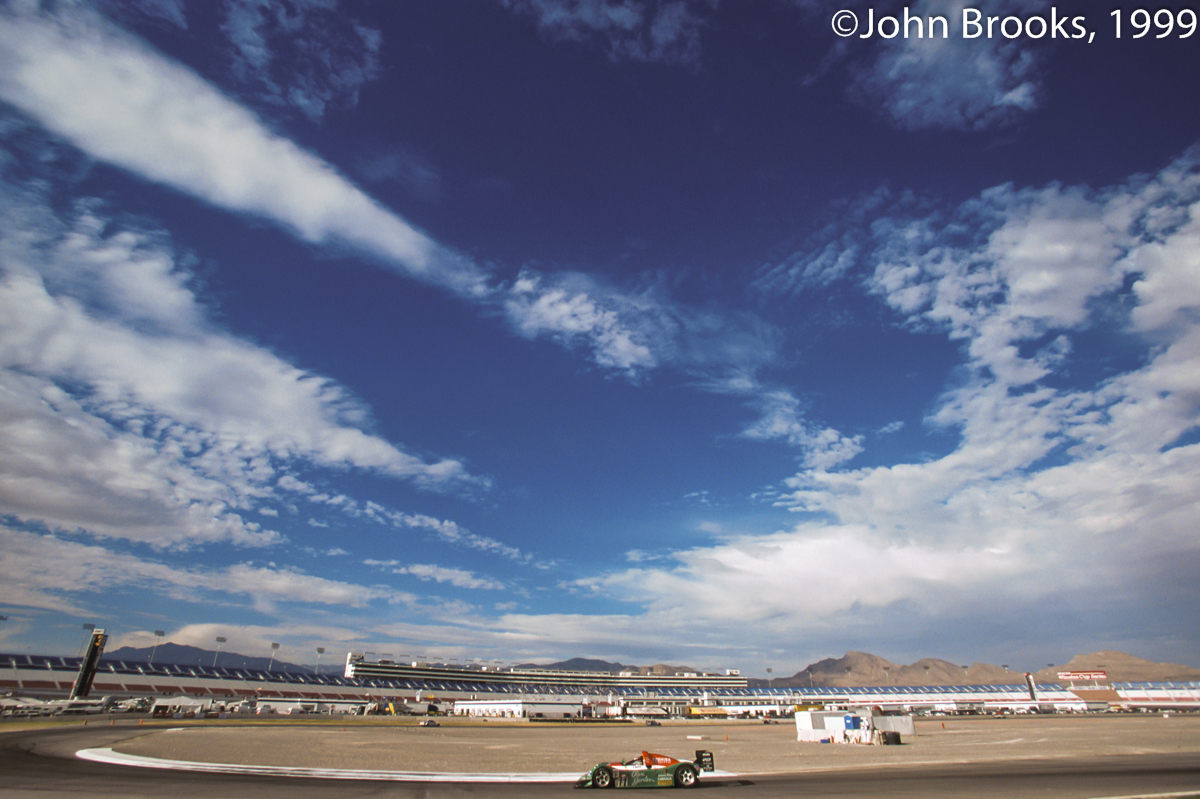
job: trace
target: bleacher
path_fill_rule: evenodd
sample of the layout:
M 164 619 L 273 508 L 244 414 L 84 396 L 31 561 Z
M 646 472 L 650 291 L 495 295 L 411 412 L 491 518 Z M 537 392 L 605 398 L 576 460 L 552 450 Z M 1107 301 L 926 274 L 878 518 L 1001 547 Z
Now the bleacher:
M 699 704 L 706 695 L 709 702 L 724 706 L 779 704 L 839 703 L 901 707 L 978 706 L 986 708 L 1033 704 L 1025 684 L 993 685 L 829 687 L 771 687 L 678 685 L 683 680 L 666 678 L 659 685 L 642 677 L 636 684 L 585 672 L 555 673 L 546 671 L 488 672 L 486 681 L 477 670 L 439 668 L 402 678 L 375 676 L 348 677 L 339 674 L 171 664 L 101 659 L 93 690 L 100 694 L 151 695 L 181 693 L 240 695 L 324 696 L 348 699 L 411 696 L 417 692 L 449 699 L 491 694 L 559 694 L 602 700 L 608 696 L 630 699 L 654 697 L 666 702 Z M 68 692 L 80 665 L 80 657 L 0 653 L 0 690 L 58 695 Z M 1110 685 L 1123 702 L 1133 706 L 1200 707 L 1200 682 L 1115 682 Z M 1036 687 L 1037 703 L 1073 708 L 1087 704 L 1068 687 L 1050 682 Z

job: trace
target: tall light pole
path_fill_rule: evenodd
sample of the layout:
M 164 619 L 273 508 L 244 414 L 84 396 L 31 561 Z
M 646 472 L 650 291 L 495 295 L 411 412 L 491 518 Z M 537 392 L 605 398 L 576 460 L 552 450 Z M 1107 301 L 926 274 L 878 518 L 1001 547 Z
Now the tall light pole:
M 95 625 L 91 623 L 82 623 L 82 629 L 87 631 L 90 633 L 95 630 Z M 82 644 L 76 657 L 81 657 L 83 650 L 83 646 Z M 85 645 L 87 642 L 85 640 Z
M 317 657 L 316 668 L 316 672 L 319 676 L 320 672 L 319 668 L 321 655 L 325 652 L 325 647 L 317 647 L 316 649 Z
M 227 640 L 227 638 L 222 636 L 217 636 L 215 640 L 217 644 L 217 649 L 214 654 L 213 665 L 214 670 L 217 664 L 217 661 L 221 647 Z
M 20 685 L 19 678 L 19 674 L 17 670 L 16 660 L 14 658 L 10 663 L 13 669 L 14 673 L 14 685 Z M 0 615 L 0 623 L 8 620 L 7 615 Z
M 150 663 L 154 663 L 153 662 L 157 647 L 161 638 L 161 637 L 165 635 L 165 631 L 160 631 L 156 630 L 154 632 L 156 639 L 155 643 L 152 650 L 149 660 Z
M 280 646 L 280 644 L 275 642 L 270 643 L 271 651 L 270 660 L 268 665 L 268 669 L 269 673 L 272 669 L 274 657 Z

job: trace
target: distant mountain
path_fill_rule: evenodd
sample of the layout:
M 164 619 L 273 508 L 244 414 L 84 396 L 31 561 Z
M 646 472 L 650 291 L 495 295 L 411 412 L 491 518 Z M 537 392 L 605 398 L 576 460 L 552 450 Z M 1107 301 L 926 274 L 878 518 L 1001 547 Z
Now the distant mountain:
M 568 660 L 549 664 L 523 664 L 514 668 L 558 669 L 565 670 L 617 673 L 629 668 L 619 663 L 613 663 L 601 660 L 582 658 L 577 657 Z
M 1068 663 L 1045 668 L 1035 673 L 1035 679 L 1040 682 L 1057 682 L 1057 673 L 1061 671 L 1103 671 L 1107 673 L 1110 682 L 1137 682 L 1200 681 L 1200 669 L 1169 663 L 1158 663 L 1124 653 L 1111 651 L 1102 651 L 1073 657 Z
M 256 657 L 223 650 L 218 653 L 211 650 L 166 642 L 155 647 L 136 648 L 132 647 L 123 647 L 104 653 L 102 660 L 122 660 L 136 662 L 149 662 L 153 654 L 153 663 L 213 667 L 214 661 L 218 667 L 247 669 L 299 673 L 315 673 L 312 667 L 293 664 L 268 657 Z M 321 666 L 321 673 L 340 673 L 344 668 L 337 663 Z
M 751 680 L 752 685 L 839 687 L 894 685 L 1012 684 L 1021 682 L 1024 675 L 1000 667 L 977 663 L 967 666 L 963 666 L 939 659 L 926 658 L 909 665 L 898 665 L 870 653 L 850 652 L 840 658 L 822 660 L 791 676 L 772 680 Z
M 900 685 L 909 686 L 971 684 L 1021 684 L 1024 680 L 1024 672 L 976 662 L 969 665 L 960 665 L 938 659 L 926 658 L 909 665 L 899 665 L 868 653 L 850 652 L 840 658 L 822 660 L 789 677 L 782 677 L 771 680 L 749 679 L 750 686 L 799 687 L 846 687 Z M 1162 664 L 1117 652 L 1100 652 L 1073 658 L 1069 663 L 1045 668 L 1033 673 L 1037 683 L 1059 682 L 1057 674 L 1061 671 L 1105 671 L 1110 682 L 1173 681 L 1200 680 L 1200 669 L 1173 664 Z
M 609 673 L 632 672 L 640 674 L 669 675 L 688 673 L 696 673 L 697 669 L 687 666 L 673 666 L 666 664 L 657 664 L 650 666 L 637 666 L 583 658 L 573 658 L 568 660 L 547 664 L 520 664 L 512 668 L 558 669 L 580 671 L 588 671 Z

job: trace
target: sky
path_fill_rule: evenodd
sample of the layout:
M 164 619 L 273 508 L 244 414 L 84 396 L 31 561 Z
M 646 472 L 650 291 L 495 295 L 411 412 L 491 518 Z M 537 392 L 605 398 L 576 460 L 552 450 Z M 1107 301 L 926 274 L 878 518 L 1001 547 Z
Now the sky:
M 780 676 L 855 649 L 906 664 L 924 656 L 1034 670 L 1091 651 L 1118 650 L 1155 660 L 1200 666 L 1200 37 L 1194 12 L 1011 0 L 830 3 L 823 0 L 5 0 L 0 3 L 0 615 L 0 651 L 78 655 L 90 623 L 111 633 L 110 649 L 166 641 L 251 654 L 329 665 L 352 651 L 455 663 L 546 663 L 575 656 Z

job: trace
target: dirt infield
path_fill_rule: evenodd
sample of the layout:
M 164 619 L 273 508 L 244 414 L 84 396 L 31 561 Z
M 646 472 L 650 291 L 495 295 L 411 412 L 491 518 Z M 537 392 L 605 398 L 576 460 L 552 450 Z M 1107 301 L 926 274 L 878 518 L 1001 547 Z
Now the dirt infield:
M 696 748 L 713 751 L 717 768 L 741 775 L 883 765 L 908 765 L 1133 755 L 1155 752 L 1200 753 L 1200 714 L 1144 715 L 989 717 L 951 717 L 917 720 L 917 734 L 897 746 L 875 746 L 799 743 L 793 723 L 766 724 L 745 722 L 667 723 L 662 726 L 474 723 L 444 722 L 437 728 L 417 727 L 411 719 L 390 724 L 330 721 L 313 724 L 212 725 L 184 722 L 171 729 L 142 729 L 113 748 L 118 752 L 173 760 L 248 765 L 457 773 L 512 773 L 581 772 L 600 760 L 628 757 L 644 749 L 689 759 Z

